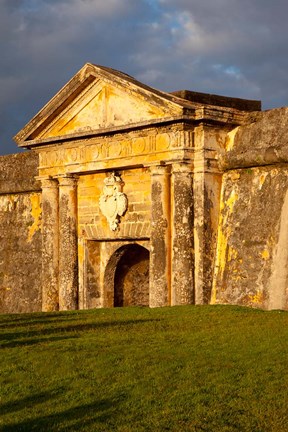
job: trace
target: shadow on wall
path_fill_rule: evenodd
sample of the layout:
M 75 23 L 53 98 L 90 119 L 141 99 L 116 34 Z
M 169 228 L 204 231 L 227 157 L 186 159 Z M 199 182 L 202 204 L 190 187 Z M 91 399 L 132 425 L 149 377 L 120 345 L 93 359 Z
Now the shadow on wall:
M 135 244 L 127 247 L 116 268 L 114 279 L 114 307 L 129 306 L 149 306 L 149 251 L 143 247 Z
M 121 247 L 114 252 L 107 265 L 104 278 L 104 289 L 106 300 L 106 307 L 139 306 L 149 306 L 149 251 L 145 248 L 137 244 L 130 244 Z

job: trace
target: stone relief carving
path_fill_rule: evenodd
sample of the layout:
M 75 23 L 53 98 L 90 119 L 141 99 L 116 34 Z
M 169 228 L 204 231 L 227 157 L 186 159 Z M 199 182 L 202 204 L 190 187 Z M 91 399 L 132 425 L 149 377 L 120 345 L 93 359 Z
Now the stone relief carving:
M 109 176 L 105 178 L 104 183 L 103 192 L 100 197 L 99 202 L 99 206 L 102 213 L 106 218 L 112 231 L 118 230 L 117 229 L 120 221 L 120 217 L 123 216 L 127 209 L 128 202 L 127 197 L 122 191 L 122 188 L 124 184 L 120 176 L 112 172 Z
M 157 151 L 161 151 L 165 152 L 181 146 L 180 132 L 172 132 L 170 133 L 164 133 L 143 137 L 139 137 L 111 142 L 112 141 L 104 141 L 99 142 L 95 139 L 91 139 L 91 145 L 84 147 L 81 145 L 81 141 L 76 141 L 76 146 L 78 143 L 78 147 L 70 148 L 58 148 L 60 149 L 49 151 L 41 151 L 40 156 L 40 168 L 50 167 L 56 165 L 69 165 L 73 163 L 81 164 L 89 161 L 112 159 L 122 157 L 139 156 L 143 157 L 144 154 L 154 153 Z

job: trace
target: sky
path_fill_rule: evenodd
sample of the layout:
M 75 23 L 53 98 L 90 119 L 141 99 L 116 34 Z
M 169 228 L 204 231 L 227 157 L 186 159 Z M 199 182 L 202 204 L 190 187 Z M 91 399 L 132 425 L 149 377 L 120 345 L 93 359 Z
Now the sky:
M 120 70 L 153 87 L 169 92 L 183 89 L 243 98 L 261 100 L 263 110 L 288 105 L 288 0 L 43 0 L 0 0 L 0 154 L 7 154 L 19 151 L 12 138 L 69 80 L 87 62 L 106 66 Z

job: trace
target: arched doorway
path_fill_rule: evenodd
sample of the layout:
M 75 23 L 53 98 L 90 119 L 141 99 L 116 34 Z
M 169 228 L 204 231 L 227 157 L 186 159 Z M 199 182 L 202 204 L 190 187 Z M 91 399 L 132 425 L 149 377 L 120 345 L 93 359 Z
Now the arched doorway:
M 116 267 L 114 278 L 114 307 L 129 306 L 149 306 L 149 251 L 145 248 L 137 244 L 132 244 L 120 248 L 122 253 Z

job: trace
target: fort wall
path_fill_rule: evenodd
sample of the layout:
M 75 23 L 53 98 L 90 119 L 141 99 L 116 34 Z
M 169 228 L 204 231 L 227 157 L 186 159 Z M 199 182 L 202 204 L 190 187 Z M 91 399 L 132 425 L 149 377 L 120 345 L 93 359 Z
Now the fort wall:
M 66 310 L 137 305 L 154 307 L 196 304 L 233 304 L 270 309 L 288 309 L 288 107 L 262 112 L 259 102 L 185 91 L 169 94 L 147 87 L 128 76 L 104 67 L 86 64 L 72 79 L 14 138 L 20 147 L 29 148 L 30 152 L 0 157 L 0 312 L 22 312 Z
M 17 313 L 21 312 L 40 311 L 41 307 L 41 241 L 41 192 L 39 183 L 35 179 L 38 167 L 38 155 L 33 152 L 28 152 L 0 157 L 0 294 L 0 308 L 1 312 Z
M 217 253 L 214 271 L 212 303 L 228 303 L 276 309 L 287 309 L 288 305 L 288 197 L 288 108 L 282 108 L 260 113 L 254 113 L 248 120 L 252 123 L 238 127 L 227 135 L 225 153 L 222 154 L 221 165 L 225 171 L 223 175 L 220 208 L 220 216 L 217 243 Z

